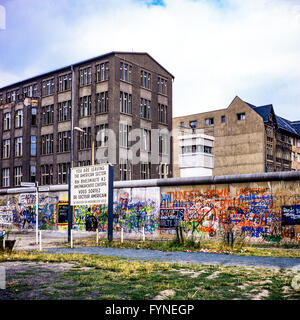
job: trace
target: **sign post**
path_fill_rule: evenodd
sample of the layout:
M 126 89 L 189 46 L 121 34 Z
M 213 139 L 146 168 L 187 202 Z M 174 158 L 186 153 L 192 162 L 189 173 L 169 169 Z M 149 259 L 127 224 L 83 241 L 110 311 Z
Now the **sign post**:
M 110 243 L 113 239 L 113 184 L 114 170 L 113 166 L 109 165 L 108 166 L 109 172 L 108 191 L 108 240 Z
M 71 237 L 71 232 L 73 220 L 72 211 L 73 213 L 72 206 L 91 205 L 108 205 L 108 240 L 111 241 L 113 237 L 113 166 L 106 164 L 99 164 L 90 166 L 70 168 L 69 175 L 69 190 L 68 230 L 68 240 L 70 243 Z

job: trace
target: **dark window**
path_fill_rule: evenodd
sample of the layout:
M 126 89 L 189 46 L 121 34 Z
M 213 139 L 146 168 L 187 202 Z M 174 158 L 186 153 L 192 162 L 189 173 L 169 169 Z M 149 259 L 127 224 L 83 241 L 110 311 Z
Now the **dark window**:
M 64 121 L 71 120 L 71 112 L 72 108 L 71 101 L 66 101 L 58 103 L 58 120 L 59 122 Z
M 132 66 L 127 63 L 123 62 L 120 62 L 120 80 L 126 81 L 128 82 L 132 82 Z
M 158 122 L 164 123 L 166 124 L 168 119 L 167 118 L 167 107 L 166 105 L 158 104 Z
M 226 121 L 226 117 L 227 116 L 223 115 L 221 117 L 221 123 L 225 123 Z
M 58 139 L 57 148 L 57 152 L 66 152 L 70 151 L 71 145 L 71 131 L 64 131 L 62 132 L 58 132 Z
M 80 86 L 85 86 L 91 84 L 91 76 L 92 78 L 91 71 L 91 67 L 86 68 L 82 69 L 80 71 Z
M 120 92 L 120 112 L 123 113 L 132 114 L 132 98 L 131 94 L 126 93 L 124 92 Z
M 42 108 L 42 116 L 41 114 L 42 121 L 42 125 L 46 125 L 53 124 L 54 120 L 54 105 L 50 105 Z
M 206 118 L 205 120 L 205 124 L 206 126 L 210 126 L 214 124 L 214 118 Z
M 96 97 L 96 113 L 103 113 L 108 112 L 108 92 L 106 91 L 107 92 L 102 92 L 97 94 Z
M 80 117 L 84 117 L 92 115 L 91 114 L 91 96 L 85 96 L 80 98 L 80 102 L 79 109 L 80 107 L 79 113 L 80 111 Z
M 237 120 L 245 120 L 245 113 L 244 112 L 242 113 L 237 113 Z
M 79 143 L 79 149 L 86 149 L 91 148 L 91 128 L 89 127 L 85 128 L 83 128 L 84 132 L 80 132 Z
M 140 117 L 146 119 L 151 119 L 151 101 L 141 98 L 140 107 Z
M 41 154 L 44 155 L 52 154 L 53 152 L 53 134 L 49 134 L 45 135 L 42 135 L 41 138 Z
M 31 108 L 31 124 L 32 126 L 36 126 L 37 124 L 37 108 Z
M 147 72 L 148 71 L 141 70 L 141 86 L 148 89 L 151 89 L 151 73 Z
M 103 124 L 96 126 L 96 141 L 95 143 L 96 147 L 107 146 L 108 134 L 107 132 L 108 128 L 108 124 L 106 123 L 107 124 Z
M 158 91 L 159 93 L 167 95 L 167 80 L 161 77 L 158 77 Z
M 68 182 L 68 177 L 69 173 L 70 163 L 61 163 L 57 165 L 58 179 L 58 184 L 67 184 Z
M 41 165 L 41 185 L 49 185 L 53 184 L 53 166 L 51 163 L 50 165 L 46 164 L 45 165 Z
M 105 63 L 98 64 L 96 67 L 97 82 L 102 81 L 108 80 L 109 78 L 109 62 L 105 62 Z

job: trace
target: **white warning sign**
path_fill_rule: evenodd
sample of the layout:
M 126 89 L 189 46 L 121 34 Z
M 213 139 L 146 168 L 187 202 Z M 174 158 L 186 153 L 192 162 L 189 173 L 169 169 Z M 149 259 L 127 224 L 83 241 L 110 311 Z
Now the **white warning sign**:
M 103 205 L 108 204 L 108 181 L 109 177 L 108 172 L 108 165 L 102 165 L 95 165 L 83 167 L 77 167 L 71 169 L 71 194 L 70 205 L 74 206 L 79 205 Z

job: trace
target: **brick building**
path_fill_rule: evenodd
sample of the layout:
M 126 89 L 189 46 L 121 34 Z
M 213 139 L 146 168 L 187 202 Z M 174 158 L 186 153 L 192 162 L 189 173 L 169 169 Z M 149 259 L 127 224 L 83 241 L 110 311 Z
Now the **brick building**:
M 292 122 L 276 115 L 272 105 L 260 106 L 255 106 L 242 100 L 236 96 L 227 108 L 208 112 L 173 118 L 173 126 L 174 136 L 181 135 L 189 128 L 193 127 L 197 129 L 210 130 L 210 135 L 214 136 L 214 146 L 213 150 L 214 162 L 213 175 L 225 175 L 270 172 L 275 171 L 291 171 L 300 169 L 300 122 Z M 173 149 L 173 173 L 174 177 L 180 177 L 180 164 L 178 160 L 179 156 L 184 150 L 180 148 L 178 140 L 174 138 Z
M 172 130 L 172 84 L 174 77 L 147 53 L 125 52 L 113 52 L 71 65 L 1 88 L 0 93 L 0 111 L 1 153 L 0 171 L 2 187 L 19 186 L 21 181 L 38 181 L 40 185 L 66 184 L 68 180 L 68 170 L 70 166 L 80 166 L 98 163 L 112 162 L 109 158 L 110 148 L 115 147 L 114 162 L 114 180 L 130 180 L 165 177 L 172 174 L 172 156 L 171 150 L 168 155 L 171 161 L 168 166 L 160 148 L 159 158 L 155 163 L 151 163 L 152 145 L 159 145 L 160 138 L 151 138 L 152 129 L 165 129 Z M 143 148 L 137 152 L 140 162 L 133 164 L 129 149 L 135 140 L 128 139 L 132 129 L 140 129 Z M 115 143 L 109 143 L 108 136 L 109 130 L 115 134 Z

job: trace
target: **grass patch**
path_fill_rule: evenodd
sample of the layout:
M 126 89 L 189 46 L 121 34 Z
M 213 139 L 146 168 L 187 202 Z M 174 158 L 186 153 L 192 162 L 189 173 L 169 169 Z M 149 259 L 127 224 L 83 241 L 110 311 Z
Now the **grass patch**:
M 13 261 L 60 263 L 71 263 L 75 266 L 66 271 L 56 272 L 46 285 L 39 287 L 39 283 L 28 285 L 27 278 L 32 278 L 32 274 L 21 270 L 23 277 L 22 282 L 18 277 L 10 276 L 10 281 L 7 286 L 7 290 L 17 299 L 24 296 L 29 291 L 39 290 L 39 298 L 55 300 L 68 299 L 124 299 L 129 300 L 152 299 L 167 291 L 175 292 L 172 296 L 164 296 L 164 299 L 187 300 L 262 299 L 273 300 L 300 299 L 300 292 L 295 291 L 291 286 L 291 282 L 296 273 L 290 270 L 278 270 L 244 267 L 195 265 L 185 265 L 170 263 L 139 261 L 130 261 L 120 258 L 95 255 L 65 254 L 48 254 L 17 252 L 0 256 L 0 262 Z M 31 266 L 27 264 L 27 269 Z

